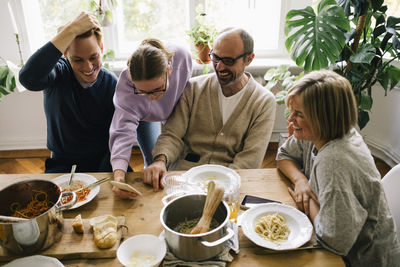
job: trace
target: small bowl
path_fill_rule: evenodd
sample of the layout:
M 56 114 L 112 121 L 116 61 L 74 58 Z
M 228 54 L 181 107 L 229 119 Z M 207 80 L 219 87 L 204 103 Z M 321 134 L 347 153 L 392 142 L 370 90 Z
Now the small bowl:
M 152 255 L 155 259 L 151 267 L 159 266 L 166 254 L 166 245 L 164 240 L 161 240 L 156 236 L 148 234 L 139 234 L 141 235 L 136 235 L 129 238 L 124 241 L 120 246 L 117 251 L 117 257 L 120 263 L 125 266 L 129 266 L 132 260 L 134 253 L 137 252 L 139 256 L 142 255 Z

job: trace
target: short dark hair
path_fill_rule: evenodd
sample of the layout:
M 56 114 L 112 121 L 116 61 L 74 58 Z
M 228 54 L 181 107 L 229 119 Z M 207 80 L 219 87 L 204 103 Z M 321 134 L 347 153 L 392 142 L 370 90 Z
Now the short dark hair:
M 241 38 L 243 42 L 244 48 L 244 52 L 251 54 L 253 52 L 254 48 L 254 41 L 251 35 L 245 30 L 241 28 L 228 27 L 220 31 L 217 36 L 221 35 L 222 33 L 231 32 L 237 32 Z
M 302 99 L 305 119 L 308 121 L 315 131 L 315 133 L 321 140 L 328 141 L 341 138 L 349 132 L 351 128 L 356 126 L 357 120 L 357 106 L 354 94 L 350 82 L 344 77 L 330 70 L 312 71 L 296 82 L 288 92 L 285 103 L 290 110 L 291 100 L 293 96 L 298 95 Z
M 82 39 L 90 37 L 90 36 L 95 35 L 96 38 L 99 45 L 101 45 L 102 41 L 102 32 L 101 28 L 93 28 L 81 34 L 76 36 L 75 38 L 78 39 Z

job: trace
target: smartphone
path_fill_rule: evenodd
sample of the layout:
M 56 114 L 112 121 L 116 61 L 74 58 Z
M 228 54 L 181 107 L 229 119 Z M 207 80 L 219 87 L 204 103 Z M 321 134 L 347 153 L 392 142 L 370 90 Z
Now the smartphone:
M 250 195 L 245 195 L 241 203 L 241 204 L 240 208 L 244 210 L 248 209 L 257 205 L 257 204 L 268 203 L 281 203 L 281 202 L 274 200 L 268 199 Z

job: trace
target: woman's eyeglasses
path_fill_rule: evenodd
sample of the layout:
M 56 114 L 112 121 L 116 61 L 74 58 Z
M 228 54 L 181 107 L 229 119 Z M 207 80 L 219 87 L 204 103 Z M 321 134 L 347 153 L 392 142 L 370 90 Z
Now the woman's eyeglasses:
M 229 66 L 233 66 L 237 60 L 241 58 L 246 56 L 247 55 L 252 53 L 250 52 L 246 52 L 242 54 L 235 58 L 229 57 L 222 57 L 222 58 L 218 56 L 214 53 L 211 51 L 209 54 L 209 56 L 212 61 L 213 62 L 217 64 L 220 60 L 221 61 L 226 65 Z
M 134 94 L 143 96 L 154 95 L 160 95 L 164 93 L 167 89 L 168 77 L 168 72 L 166 72 L 165 79 L 164 89 L 154 89 L 156 90 L 146 92 L 136 88 L 134 84 L 133 83 Z

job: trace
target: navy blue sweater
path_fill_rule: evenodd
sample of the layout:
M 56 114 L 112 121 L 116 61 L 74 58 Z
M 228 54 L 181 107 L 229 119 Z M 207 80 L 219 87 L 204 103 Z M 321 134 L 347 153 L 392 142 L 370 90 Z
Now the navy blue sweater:
M 47 120 L 47 147 L 59 157 L 67 159 L 81 159 L 100 158 L 109 152 L 108 146 L 109 128 L 114 112 L 113 100 L 117 78 L 114 74 L 103 68 L 99 72 L 97 80 L 91 87 L 84 89 L 75 77 L 69 62 L 52 43 L 48 42 L 30 57 L 21 70 L 19 77 L 21 84 L 31 91 L 43 91 L 44 99 L 44 109 Z

